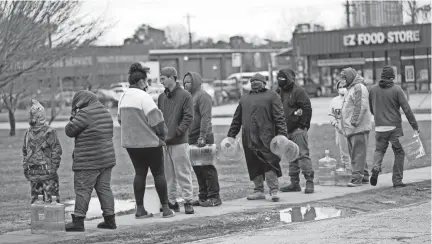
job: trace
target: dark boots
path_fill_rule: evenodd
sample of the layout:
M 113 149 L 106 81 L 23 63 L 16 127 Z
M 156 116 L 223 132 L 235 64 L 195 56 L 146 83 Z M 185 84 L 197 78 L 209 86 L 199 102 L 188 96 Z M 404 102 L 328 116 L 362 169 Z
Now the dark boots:
M 313 183 L 314 177 L 314 172 L 307 174 L 305 172 L 304 176 L 306 180 L 306 187 L 304 192 L 306 193 L 304 194 L 310 194 L 314 192 L 314 181 Z
M 291 184 L 287 186 L 283 187 L 280 188 L 280 191 L 283 192 L 300 192 L 301 190 L 299 175 L 290 175 Z M 305 173 L 304 176 L 306 180 L 306 183 L 305 194 L 309 194 L 314 192 L 314 181 L 313 183 L 314 178 L 314 174 L 313 172 L 308 174 Z
M 290 178 L 291 184 L 287 186 L 283 187 L 280 188 L 280 191 L 283 192 L 300 192 L 301 190 L 300 183 L 299 185 L 300 180 L 299 178 L 299 174 L 295 175 L 290 175 Z
M 72 222 L 67 224 L 66 224 L 65 228 L 67 232 L 83 232 L 85 231 L 84 224 L 85 217 L 82 217 L 76 216 L 73 214 L 71 214 L 72 218 Z
M 97 225 L 98 228 L 105 229 L 115 229 L 117 228 L 115 220 L 115 215 L 111 215 L 109 216 L 104 216 L 104 222 L 102 222 Z
M 185 213 L 186 214 L 194 214 L 194 210 L 192 205 L 192 201 L 187 201 L 184 203 Z

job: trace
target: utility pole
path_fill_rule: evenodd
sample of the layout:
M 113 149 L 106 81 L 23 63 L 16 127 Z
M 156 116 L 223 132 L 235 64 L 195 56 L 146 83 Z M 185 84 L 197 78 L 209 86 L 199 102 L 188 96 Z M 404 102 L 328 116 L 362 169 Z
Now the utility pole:
M 192 16 L 188 13 L 186 16 L 188 28 L 189 42 L 189 48 L 192 49 L 192 36 L 190 24 L 190 18 L 194 17 Z
M 345 7 L 346 16 L 346 20 L 347 28 L 350 28 L 350 5 L 351 5 L 349 1 L 350 0 L 346 0 Z

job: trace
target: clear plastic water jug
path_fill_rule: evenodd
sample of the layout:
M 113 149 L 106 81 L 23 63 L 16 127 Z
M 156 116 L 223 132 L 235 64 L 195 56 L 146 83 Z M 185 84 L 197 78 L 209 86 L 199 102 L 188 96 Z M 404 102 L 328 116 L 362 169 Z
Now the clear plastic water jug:
M 44 226 L 46 235 L 47 234 L 56 234 L 65 232 L 65 208 L 64 204 L 57 203 L 56 198 L 54 195 L 52 198 L 52 203 L 50 204 L 45 205 L 44 211 L 45 219 Z
M 340 168 L 335 170 L 335 185 L 338 186 L 346 186 L 351 182 L 352 176 L 352 171 L 348 169 L 344 168 Z
M 281 135 L 276 135 L 272 140 L 270 144 L 270 149 L 272 153 L 276 155 L 283 160 L 288 160 L 286 161 L 290 162 L 297 158 L 299 154 L 299 148 L 297 144 L 290 140 L 286 137 Z
M 325 150 L 325 152 L 326 156 L 318 161 L 319 168 L 318 175 L 319 180 L 319 184 L 323 186 L 330 186 L 335 185 L 335 173 L 337 161 L 329 156 L 330 151 L 329 150 Z
M 44 219 L 45 221 L 44 212 L 45 204 L 43 200 L 43 196 L 39 194 L 37 201 L 36 201 L 32 204 L 31 205 L 31 233 L 34 234 L 41 234 L 45 233 L 44 228 Z
M 190 159 L 193 166 L 211 165 L 215 165 L 216 161 L 216 154 L 217 150 L 216 148 L 216 144 L 207 144 L 207 145 L 203 147 L 199 147 L 196 145 L 189 145 Z
M 221 150 L 222 156 L 224 156 L 227 160 L 234 161 L 238 161 L 242 159 L 243 157 L 243 150 L 241 145 L 239 141 L 236 139 L 230 137 L 226 137 L 228 138 L 223 139 L 220 146 L 221 146 Z

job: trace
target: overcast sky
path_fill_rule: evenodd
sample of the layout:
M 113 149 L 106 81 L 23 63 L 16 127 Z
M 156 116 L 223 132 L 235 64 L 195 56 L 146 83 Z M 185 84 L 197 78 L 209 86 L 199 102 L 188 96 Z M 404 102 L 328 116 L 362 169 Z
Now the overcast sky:
M 106 22 L 115 24 L 97 43 L 101 45 L 122 45 L 124 39 L 132 35 L 135 29 L 141 24 L 146 24 L 163 29 L 166 25 L 177 24 L 183 24 L 186 28 L 187 24 L 186 16 L 188 12 L 191 16 L 191 29 L 199 37 L 211 37 L 217 40 L 238 34 L 251 36 L 270 37 L 278 39 L 289 39 L 291 30 L 296 21 L 305 22 L 314 21 L 325 25 L 328 30 L 344 25 L 344 13 L 343 0 L 228 0 L 106 0 L 86 0 L 82 6 L 82 10 L 95 17 L 102 16 Z
M 301 22 L 312 22 L 324 25 L 328 30 L 343 27 L 346 21 L 345 16 L 344 0 L 85 0 L 82 6 L 82 13 L 86 13 L 90 16 L 97 17 L 103 16 L 104 23 L 115 24 L 96 44 L 103 45 L 122 45 L 124 39 L 131 36 L 136 28 L 142 24 L 148 24 L 156 28 L 164 29 L 167 25 L 181 24 L 187 27 L 187 21 L 185 16 L 189 13 L 191 17 L 191 29 L 199 38 L 206 37 L 211 37 L 216 40 L 225 39 L 233 35 L 238 35 L 250 36 L 257 35 L 263 38 L 269 37 L 273 39 L 290 41 L 292 31 L 295 24 Z M 422 0 L 418 2 L 430 2 L 430 0 Z

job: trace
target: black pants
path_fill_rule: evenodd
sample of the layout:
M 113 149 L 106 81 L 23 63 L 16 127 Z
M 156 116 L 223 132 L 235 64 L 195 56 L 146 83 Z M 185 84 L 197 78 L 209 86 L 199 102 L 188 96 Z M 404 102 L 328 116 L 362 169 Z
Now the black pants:
M 144 196 L 146 185 L 146 180 L 149 167 L 154 178 L 156 190 L 160 199 L 160 204 L 168 204 L 167 185 L 164 172 L 164 164 L 163 147 L 155 147 L 153 148 L 127 148 L 127 151 L 130 157 L 133 164 L 135 170 L 134 187 L 134 192 L 137 206 L 143 206 L 144 202 Z
M 193 168 L 197 178 L 199 189 L 199 199 L 204 201 L 211 198 L 219 198 L 219 190 L 220 190 L 218 178 L 218 174 L 215 166 L 211 165 L 206 165 L 204 166 L 193 166 Z M 214 134 L 209 134 L 206 139 L 206 144 L 214 144 Z M 190 140 L 190 144 L 194 143 L 198 140 Z
M 219 198 L 219 189 L 218 174 L 216 169 L 215 166 L 211 165 L 207 165 L 203 166 L 194 166 L 193 168 L 197 177 L 199 188 L 199 199 L 204 201 L 211 198 Z

